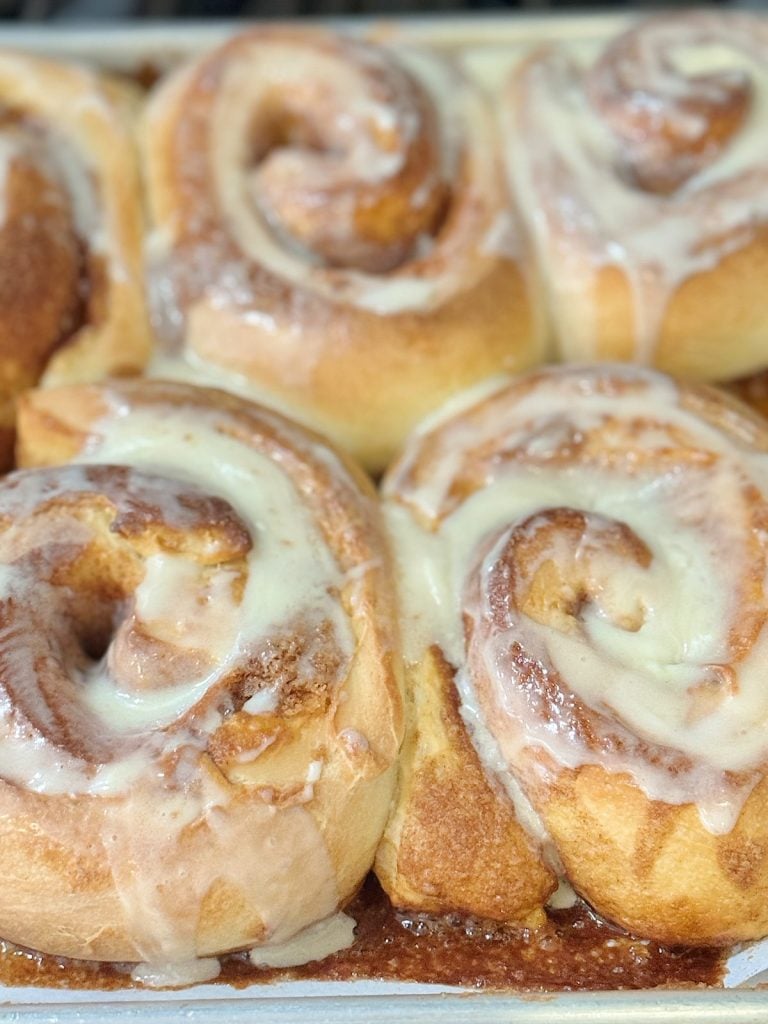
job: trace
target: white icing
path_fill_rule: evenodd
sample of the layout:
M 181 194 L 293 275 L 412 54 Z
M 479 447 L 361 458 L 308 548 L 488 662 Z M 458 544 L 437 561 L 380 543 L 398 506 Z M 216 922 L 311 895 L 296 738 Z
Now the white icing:
M 131 972 L 131 978 L 135 982 L 149 988 L 180 988 L 211 981 L 219 976 L 221 969 L 220 961 L 215 958 L 201 958 L 183 962 L 159 963 L 141 963 L 134 966 Z
M 232 597 L 235 570 L 223 566 L 202 585 L 200 569 L 182 555 L 161 554 L 147 558 L 144 578 L 137 591 L 132 612 L 121 624 L 104 659 L 80 675 L 83 704 L 114 733 L 142 734 L 166 727 L 192 709 L 215 683 L 267 638 L 291 628 L 298 618 L 309 624 L 331 621 L 336 641 L 347 656 L 355 647 L 347 620 L 330 590 L 342 587 L 343 577 L 294 487 L 276 462 L 218 431 L 201 416 L 190 426 L 184 412 L 163 416 L 135 410 L 128 416 L 116 416 L 103 436 L 93 440 L 82 462 L 128 464 L 202 484 L 206 493 L 226 498 L 250 526 L 253 544 L 246 560 L 247 581 L 241 602 Z M 133 783 L 143 764 L 134 752 L 124 765 L 119 759 L 99 771 L 95 780 L 85 775 L 71 756 L 50 750 L 44 743 L 30 745 L 10 731 L 0 750 L 0 759 L 5 776 L 44 792 L 109 791 L 110 784 L 119 792 Z M 137 671 L 150 673 L 149 685 L 124 690 L 112 655 L 137 623 L 159 640 L 183 648 L 204 649 L 209 659 L 200 675 L 174 687 L 152 686 L 152 662 Z M 0 576 L 0 601 L 16 594 L 17 578 L 8 571 Z M 144 752 L 144 768 L 148 768 L 154 750 L 151 742 Z M 35 678 L 31 665 L 23 667 L 29 679 Z
M 535 811 L 501 751 L 498 743 L 486 724 L 485 717 L 478 703 L 471 678 L 464 668 L 455 675 L 455 684 L 461 700 L 460 712 L 466 728 L 485 771 L 500 781 L 514 808 L 516 819 L 538 844 L 547 863 L 558 873 L 563 870 L 556 850 L 539 816 Z
M 305 929 L 287 942 L 277 945 L 270 944 L 251 949 L 250 958 L 253 964 L 258 967 L 281 968 L 300 966 L 309 962 L 321 960 L 334 953 L 350 947 L 354 940 L 355 920 L 345 913 L 339 912 L 326 920 L 318 922 Z
M 106 236 L 103 221 L 103 214 L 92 175 L 92 169 L 80 151 L 64 137 L 56 134 L 47 148 L 48 155 L 71 197 L 74 223 L 79 238 L 96 251 L 104 251 Z
M 9 166 L 16 161 L 32 162 L 38 165 L 41 171 L 59 183 L 71 200 L 72 217 L 76 234 L 93 249 L 99 249 L 98 244 L 94 245 L 103 235 L 101 228 L 101 215 L 93 183 L 88 173 L 84 159 L 71 140 L 57 131 L 55 126 L 45 133 L 31 128 L 26 130 L 13 125 L 10 129 L 0 130 L 0 225 L 7 218 L 6 187 Z
M 579 897 L 565 877 L 558 880 L 558 886 L 554 893 L 550 896 L 547 902 L 547 906 L 553 909 L 565 909 L 575 906 Z
M 165 787 L 160 800 L 154 783 L 148 780 L 132 789 L 123 799 L 103 806 L 104 821 L 101 838 L 128 932 L 138 949 L 140 960 L 165 968 L 170 963 L 189 963 L 199 955 L 198 922 L 202 905 L 216 884 L 239 892 L 257 929 L 261 921 L 265 939 L 280 944 L 308 925 L 333 913 L 338 903 L 335 872 L 314 819 L 301 805 L 279 809 L 253 798 L 244 803 L 232 800 L 231 790 L 214 777 L 198 774 L 192 783 L 177 791 Z
M 501 211 L 494 219 L 481 243 L 480 251 L 490 255 L 499 255 L 512 260 L 518 260 L 521 255 L 521 249 L 519 232 L 510 211 Z
M 323 103 L 336 110 L 334 131 L 344 137 L 342 166 L 325 167 L 325 156 L 279 150 L 285 179 L 336 175 L 341 183 L 392 180 L 402 160 L 389 152 L 371 151 L 371 124 L 376 123 L 384 138 L 396 125 L 405 147 L 424 130 L 407 96 L 389 108 L 373 100 L 376 91 L 359 67 L 300 44 L 261 41 L 251 51 L 252 60 L 233 63 L 217 86 L 216 107 L 223 115 L 212 118 L 210 147 L 215 188 L 227 228 L 242 254 L 242 264 L 229 259 L 224 267 L 218 252 L 196 252 L 207 304 L 226 309 L 270 336 L 291 329 L 269 312 L 269 301 L 256 293 L 243 268 L 248 261 L 264 267 L 289 286 L 336 304 L 354 306 L 382 316 L 437 307 L 476 275 L 477 258 L 517 257 L 513 225 L 500 232 L 497 214 L 505 202 L 488 106 L 477 89 L 453 68 L 432 55 L 399 47 L 394 57 L 425 87 L 435 108 L 441 145 L 438 162 L 416 185 L 409 200 L 416 211 L 425 205 L 441 180 L 460 189 L 453 202 L 464 212 L 452 219 L 452 229 L 420 235 L 402 263 L 384 274 L 323 265 L 323 260 L 285 239 L 273 215 L 265 216 L 254 199 L 258 178 L 245 187 L 243 177 L 252 160 L 249 126 L 265 95 L 276 88 L 304 90 L 308 81 Z M 163 264 L 165 254 L 172 260 L 173 239 L 180 226 L 169 223 L 164 239 L 155 239 L 153 282 L 156 304 L 173 308 L 158 315 L 158 322 L 179 323 L 178 303 Z M 372 66 L 387 66 L 388 57 L 370 56 Z M 336 215 L 341 222 L 353 215 L 354 205 Z M 313 365 L 313 353 L 306 350 L 304 362 Z M 156 105 L 165 102 L 161 91 Z M 293 302 L 294 317 L 301 312 Z
M 520 208 L 537 247 L 564 356 L 570 360 L 595 357 L 596 311 L 591 297 L 596 271 L 608 266 L 619 267 L 632 287 L 635 319 L 634 358 L 640 362 L 652 362 L 670 298 L 683 281 L 715 267 L 729 253 L 749 243 L 757 227 L 768 222 L 768 179 L 764 142 L 768 117 L 768 64 L 765 59 L 767 31 L 759 19 L 745 15 L 700 14 L 689 23 L 686 17 L 642 29 L 648 36 L 638 82 L 647 74 L 654 88 L 671 97 L 708 93 L 704 82 L 692 86 L 684 76 L 715 72 L 741 74 L 752 84 L 752 102 L 746 122 L 723 153 L 667 196 L 655 194 L 629 182 L 621 170 L 624 155 L 619 139 L 591 105 L 586 89 L 596 48 L 590 45 L 546 52 L 529 62 L 502 103 L 502 122 L 507 141 L 508 164 Z M 671 49 L 671 58 L 681 73 L 659 73 L 658 52 L 649 57 L 657 33 Z M 686 126 L 694 137 L 701 128 L 694 121 Z M 638 83 L 634 99 L 645 94 Z M 636 70 L 627 63 L 627 75 Z
M 259 715 L 272 713 L 276 710 L 278 705 L 277 694 L 272 690 L 264 688 L 256 693 L 243 704 L 242 710 L 252 715 Z
M 243 253 L 294 285 L 309 286 L 332 299 L 352 286 L 351 301 L 364 305 L 368 285 L 380 282 L 377 274 L 368 282 L 368 276 L 359 272 L 334 270 L 330 278 L 319 263 L 284 242 L 265 219 L 255 214 L 255 208 L 238 181 L 251 156 L 242 148 L 251 145 L 250 123 L 266 96 L 274 89 L 292 89 L 300 94 L 309 87 L 322 104 L 324 128 L 342 156 L 330 160 L 325 156 L 283 149 L 268 158 L 274 168 L 278 160 L 283 178 L 298 185 L 306 175 L 316 189 L 336 181 L 336 187 L 362 181 L 384 183 L 396 176 L 419 129 L 416 111 L 409 108 L 407 97 L 397 96 L 398 108 L 388 108 L 374 99 L 375 92 L 367 79 L 367 68 L 305 45 L 262 41 L 252 48 L 252 61 L 232 64 L 220 84 L 216 103 L 227 115 L 213 119 L 211 140 L 216 186 L 228 226 Z M 350 186 L 348 209 L 334 209 L 339 234 L 353 235 L 357 197 Z M 391 297 L 385 303 L 392 308 L 409 308 L 422 302 L 421 293 L 411 295 L 406 284 L 399 298 Z M 382 149 L 372 125 L 385 130 L 384 138 L 397 138 L 396 150 Z M 374 67 L 383 62 L 371 53 L 368 57 Z M 237 104 L 230 102 L 236 92 Z M 258 176 L 253 187 L 258 190 Z
M 421 309 L 430 308 L 440 294 L 440 282 L 432 278 L 411 277 L 403 275 L 370 280 L 356 297 L 358 305 L 375 313 L 384 316 L 411 309 Z
M 270 646 L 274 636 L 325 628 L 340 657 L 337 684 L 344 678 L 355 643 L 339 594 L 355 592 L 354 563 L 348 578 L 336 561 L 305 499 L 282 466 L 279 449 L 272 458 L 226 430 L 235 425 L 225 413 L 172 406 L 134 407 L 117 392 L 107 392 L 111 410 L 92 430 L 76 460 L 84 465 L 24 473 L 6 482 L 2 501 L 12 523 L 2 534 L 4 564 L 0 572 L 0 601 L 18 605 L 34 600 L 30 612 L 55 630 L 69 598 L 67 589 L 45 583 L 46 558 L 82 549 L 93 535 L 90 521 L 59 511 L 53 540 L 48 519 L 29 515 L 62 494 L 101 494 L 104 479 L 112 479 L 110 499 L 119 511 L 121 501 L 141 501 L 181 533 L 199 520 L 194 500 L 225 499 L 237 515 L 220 503 L 200 539 L 202 568 L 183 545 L 143 556 L 143 576 L 134 594 L 116 607 L 117 628 L 103 661 L 79 670 L 86 655 L 74 653 L 75 669 L 67 679 L 67 656 L 57 668 L 64 717 L 103 743 L 111 760 L 81 759 L 56 740 L 57 723 L 45 702 L 34 645 L 19 642 L 14 617 L 5 617 L 3 679 L 22 699 L 15 708 L 4 692 L 0 704 L 0 776 L 20 787 L 50 796 L 69 795 L 59 822 L 54 815 L 45 825 L 51 841 L 91 859 L 99 847 L 110 871 L 120 913 L 115 916 L 143 964 L 134 970 L 134 979 L 149 986 L 174 986 L 211 977 L 215 962 L 195 959 L 206 950 L 198 933 L 202 910 L 219 886 L 242 902 L 253 931 L 241 932 L 243 944 L 262 941 L 278 945 L 339 907 L 336 872 L 310 804 L 325 769 L 325 758 L 316 748 L 296 749 L 295 780 L 301 790 L 286 802 L 272 803 L 270 785 L 247 785 L 249 768 L 273 741 L 267 736 L 239 757 L 234 786 L 207 754 L 209 737 L 222 725 L 228 698 L 205 701 L 212 687 Z M 161 661 L 125 660 L 131 645 L 115 653 L 135 629 L 180 657 L 185 683 L 163 682 Z M 338 459 L 281 422 L 274 427 L 349 482 Z M 248 698 L 245 715 L 276 711 L 278 690 L 265 689 Z M 309 649 L 297 661 L 298 677 L 316 671 Z M 97 468 L 103 462 L 137 468 L 133 475 Z M 73 834 L 81 805 L 85 808 L 83 835 Z M 31 591 L 31 567 L 44 574 Z M 22 714 L 28 705 L 35 708 L 31 725 Z M 227 525 L 221 540 L 215 532 L 218 521 Z M 122 543 L 131 544 L 131 520 Z
M 679 405 L 675 388 L 664 377 L 629 375 L 635 386 L 623 394 L 599 389 L 600 371 L 551 372 L 529 390 L 508 399 L 488 397 L 493 413 L 461 418 L 423 429 L 386 484 L 387 516 L 400 568 L 406 658 L 415 662 L 435 642 L 455 666 L 463 713 L 485 766 L 502 779 L 524 818 L 529 818 L 507 766 L 516 762 L 514 744 L 544 747 L 556 763 L 577 767 L 596 756 L 576 736 L 527 715 L 507 652 L 516 639 L 532 657 L 559 673 L 579 699 L 608 715 L 632 736 L 691 758 L 691 767 L 671 772 L 664 757 L 656 765 L 631 752 L 600 755 L 610 771 L 628 771 L 649 796 L 673 803 L 696 802 L 705 825 L 716 833 L 730 830 L 756 778 L 752 771 L 768 756 L 768 693 L 764 684 L 764 666 L 768 661 L 768 630 L 761 627 L 741 662 L 733 654 L 731 634 L 743 617 L 741 580 L 749 575 L 752 556 L 746 542 L 756 539 L 745 494 L 748 486 L 768 495 L 768 458 L 693 416 Z M 521 614 L 488 641 L 482 653 L 484 671 L 493 682 L 495 703 L 513 721 L 526 719 L 514 743 L 484 718 L 466 663 L 461 596 L 482 544 L 547 508 L 571 508 L 628 526 L 652 553 L 649 567 L 594 555 L 597 596 L 583 607 L 576 633 L 533 622 Z M 485 484 L 454 504 L 450 489 L 469 451 L 492 443 L 500 456 L 489 464 Z M 561 445 L 584 443 L 598 430 L 604 444 L 614 443 L 622 459 L 604 470 L 596 463 L 554 464 Z M 714 708 L 702 704 L 698 688 L 728 665 L 738 683 Z M 408 477 L 427 443 L 430 447 L 430 470 L 415 486 Z M 498 560 L 505 533 L 476 569 L 486 579 Z M 569 547 L 555 547 L 542 555 L 558 564 L 572 557 Z M 636 631 L 621 625 L 623 614 L 640 614 L 643 622 Z M 724 772 L 747 772 L 742 784 L 729 783 Z M 708 454 L 686 462 L 685 449 Z M 586 553 L 593 542 L 588 532 L 582 541 Z M 647 466 L 634 453 L 651 456 Z M 535 821 L 528 828 L 542 838 Z
M 349 626 L 328 590 L 341 582 L 341 576 L 304 504 L 297 497 L 295 488 L 276 463 L 199 420 L 191 426 L 183 413 L 164 417 L 159 424 L 155 415 L 134 410 L 129 417 L 115 419 L 103 440 L 89 448 L 88 461 L 126 463 L 205 483 L 206 492 L 225 498 L 251 526 L 253 546 L 248 558 L 248 576 L 244 596 L 238 607 L 225 593 L 231 577 L 219 578 L 206 597 L 203 640 L 206 635 L 212 643 L 216 664 L 214 671 L 177 694 L 137 694 L 129 706 L 105 676 L 89 691 L 107 715 L 118 707 L 117 721 L 139 715 L 142 726 L 161 724 L 166 716 L 177 717 L 263 637 L 271 636 L 303 615 L 310 621 L 332 620 L 339 643 L 348 653 L 353 647 Z M 147 564 L 149 571 L 137 595 L 136 614 L 159 607 L 181 613 L 185 630 L 191 626 L 184 595 L 190 572 L 195 571 L 182 557 L 158 556 Z M 180 467 L 178 452 L 184 446 L 191 455 L 190 463 Z

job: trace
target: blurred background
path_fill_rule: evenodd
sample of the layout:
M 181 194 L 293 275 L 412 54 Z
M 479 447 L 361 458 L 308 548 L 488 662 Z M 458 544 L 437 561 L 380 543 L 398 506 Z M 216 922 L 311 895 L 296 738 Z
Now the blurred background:
M 187 17 L 193 18 L 278 17 L 369 14 L 385 15 L 409 13 L 426 14 L 463 11 L 472 12 L 514 10 L 583 9 L 586 2 L 577 0 L 18 0 L 14 2 L 0 0 L 0 18 L 29 21 L 54 20 L 110 20 L 116 18 L 158 18 Z M 594 10 L 659 8 L 659 1 L 629 0 L 620 4 L 613 0 L 588 0 L 588 8 Z M 758 0 L 724 0 L 722 5 L 733 7 L 759 7 L 764 5 Z M 689 1 L 667 6 L 692 6 Z

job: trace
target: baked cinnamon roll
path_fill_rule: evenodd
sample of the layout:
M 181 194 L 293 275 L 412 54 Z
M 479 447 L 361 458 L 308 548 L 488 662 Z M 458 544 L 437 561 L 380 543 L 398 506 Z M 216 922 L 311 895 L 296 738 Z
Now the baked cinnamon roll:
M 378 859 L 379 876 L 396 902 L 425 909 L 454 906 L 487 916 L 531 917 L 562 874 L 599 912 L 638 935 L 673 944 L 726 944 L 768 934 L 768 801 L 765 673 L 768 656 L 768 426 L 715 389 L 683 385 L 648 370 L 608 367 L 550 369 L 522 377 L 420 428 L 384 482 L 388 523 L 397 550 L 411 719 L 399 795 Z M 438 720 L 454 722 L 452 801 L 433 786 L 435 751 L 447 742 Z M 507 905 L 486 847 L 492 834 L 497 862 L 519 863 L 518 900 Z M 436 844 L 438 870 L 419 872 L 412 853 L 417 843 L 425 859 Z M 444 835 L 464 851 L 460 865 L 439 859 Z M 520 824 L 505 837 L 494 821 L 516 815 Z M 485 804 L 474 795 L 479 767 L 485 771 Z M 474 850 L 484 879 L 472 876 Z
M 768 263 L 768 160 L 764 141 L 768 130 L 768 24 L 756 14 L 703 11 L 658 16 L 637 25 L 596 53 L 593 47 L 550 48 L 536 53 L 513 75 L 502 104 L 510 178 L 537 248 L 562 358 L 569 360 L 619 359 L 651 364 L 681 376 L 725 381 L 768 366 L 768 297 L 764 285 Z
M 316 31 L 264 27 L 238 36 L 171 77 L 151 98 L 144 128 L 144 156 L 153 222 L 150 275 L 155 319 L 165 355 L 176 353 L 188 371 L 217 376 L 223 386 L 253 393 L 289 409 L 349 448 L 372 469 L 382 468 L 415 422 L 458 389 L 505 369 L 520 369 L 541 359 L 544 333 L 503 177 L 498 142 L 488 107 L 479 90 L 433 55 L 386 49 Z M 185 372 L 162 358 L 159 375 Z
M 0 663 L 0 846 L 5 882 L 0 900 L 0 935 L 29 947 L 70 957 L 145 962 L 154 970 L 250 945 L 268 951 L 333 914 L 351 898 L 370 866 L 389 806 L 402 725 L 388 572 L 373 491 L 360 473 L 316 438 L 276 415 L 223 393 L 170 384 L 127 382 L 30 392 L 20 403 L 20 460 L 25 467 L 0 483 Z M 217 973 L 210 961 L 177 976 L 187 981 Z
M 139 196 L 138 170 L 124 90 L 85 69 L 3 50 L 0 54 L 0 160 L 2 164 L 2 223 L 0 227 L 0 464 L 6 469 L 11 461 L 15 395 L 34 384 L 92 380 L 110 373 L 139 372 L 149 354 L 149 330 L 144 301 L 141 264 L 142 213 Z

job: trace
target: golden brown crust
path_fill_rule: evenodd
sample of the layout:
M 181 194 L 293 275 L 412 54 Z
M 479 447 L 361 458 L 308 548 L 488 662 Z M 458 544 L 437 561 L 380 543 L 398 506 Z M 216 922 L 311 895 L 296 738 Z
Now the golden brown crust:
M 663 318 L 654 347 L 653 364 L 666 372 L 688 379 L 717 382 L 739 376 L 761 368 L 768 358 L 768 313 L 761 298 L 763 284 L 768 274 L 768 227 L 755 230 L 753 241 L 721 258 L 713 269 L 699 272 L 682 281 L 666 299 Z M 594 348 L 589 352 L 581 352 L 579 357 L 605 361 L 634 361 L 637 354 L 637 297 L 630 280 L 618 268 L 605 268 L 596 274 L 593 286 L 582 299 L 589 306 L 574 315 L 595 314 Z
M 542 803 L 542 816 L 556 843 L 569 878 L 586 899 L 609 919 L 616 920 L 633 933 L 673 945 L 723 945 L 763 937 L 768 931 L 768 914 L 765 909 L 768 890 L 768 789 L 764 780 L 752 793 L 733 831 L 718 837 L 704 829 L 695 806 L 677 806 L 651 801 L 627 779 L 588 765 L 577 772 L 563 772 Z
M 437 648 L 430 650 L 421 664 L 411 666 L 405 675 L 409 717 L 406 739 L 400 758 L 398 791 L 376 859 L 375 870 L 381 883 L 394 905 L 434 913 L 462 912 L 490 919 L 535 924 L 541 915 L 543 903 L 556 886 L 555 876 L 542 863 L 537 849 L 518 822 L 514 809 L 498 783 L 487 776 L 469 739 L 459 709 L 452 671 Z
M 10 476 L 0 493 L 0 553 L 30 551 L 30 571 L 46 571 L 58 604 L 47 610 L 47 587 L 38 587 L 41 621 L 31 632 L 53 651 L 52 668 L 40 667 L 31 690 L 17 692 L 15 712 L 65 766 L 62 793 L 42 774 L 42 792 L 34 792 L 7 770 L 0 785 L 0 850 L 7 851 L 8 900 L 0 900 L 0 934 L 27 946 L 78 958 L 126 960 L 203 956 L 287 937 L 350 900 L 371 864 L 390 803 L 402 727 L 399 665 L 387 560 L 372 487 L 362 474 L 313 435 L 226 393 L 143 380 L 27 392 L 20 407 L 20 461 L 39 468 Z M 290 482 L 341 573 L 328 594 L 352 631 L 348 650 L 336 625 L 299 607 L 264 638 L 238 632 L 238 657 L 227 654 L 221 671 L 218 638 L 249 593 L 267 593 L 268 579 L 247 590 L 267 538 L 248 521 L 247 512 L 193 485 L 115 466 L 57 466 L 109 442 L 125 414 L 150 429 L 167 430 L 177 416 L 181 431 L 175 450 L 180 474 L 206 477 L 199 433 L 186 462 L 184 433 L 211 429 L 229 445 L 266 456 Z M 153 738 L 123 733 L 82 698 L 66 674 L 107 647 L 109 672 L 141 704 L 214 672 L 214 679 Z M 164 604 L 149 613 L 135 594 L 150 570 L 148 557 L 182 558 L 182 572 L 194 574 L 176 596 L 185 633 Z M 132 756 L 157 766 L 124 786 L 120 782 Z M 90 791 L 83 779 L 108 770 L 104 793 Z M 274 695 L 260 711 L 245 704 L 264 690 Z M 16 693 L 11 668 L 1 678 Z
M 149 331 L 143 293 L 141 254 L 143 227 L 136 154 L 120 91 L 85 69 L 4 51 L 0 55 L 0 133 L 4 141 L 4 215 L 0 233 L 0 391 L 5 401 L 42 379 L 48 383 L 90 380 L 112 373 L 139 372 L 149 355 Z
M 259 29 L 237 37 L 165 83 L 150 102 L 144 129 L 145 164 L 158 250 L 152 275 L 156 286 L 174 293 L 168 317 L 184 317 L 183 349 L 211 367 L 236 372 L 359 455 L 370 468 L 381 469 L 415 422 L 457 390 L 500 371 L 521 369 L 543 354 L 543 325 L 518 243 L 495 153 L 496 145 L 484 101 L 463 81 L 454 82 L 453 118 L 470 113 L 447 185 L 439 165 L 444 117 L 425 83 L 383 51 L 322 33 Z M 359 138 L 366 141 L 373 127 L 357 110 L 364 97 L 373 110 L 388 110 L 393 123 L 382 138 L 374 133 L 367 167 L 357 167 L 349 153 L 334 171 L 318 169 L 312 188 L 303 181 L 318 156 L 306 139 L 326 153 L 343 115 L 357 119 Z M 221 107 L 233 87 L 235 81 L 253 105 L 256 161 L 252 169 L 223 162 L 212 150 L 214 139 L 234 153 L 243 151 L 243 140 L 223 139 Z M 298 211 L 312 212 L 331 172 L 327 203 L 348 195 L 355 213 L 350 239 L 344 223 L 333 225 L 335 247 L 313 230 L 296 242 Z M 275 52 L 302 67 L 317 97 L 311 126 L 297 109 L 306 84 L 296 83 L 300 98 L 275 100 L 268 71 Z M 384 271 L 368 268 L 358 249 L 365 219 L 368 239 L 388 239 L 401 221 L 419 213 L 418 231 L 404 225 L 399 257 Z M 336 110 L 332 76 L 355 76 L 355 94 Z M 231 194 L 246 175 L 257 197 L 234 210 Z M 278 211 L 265 206 L 279 176 L 276 166 L 283 169 Z M 377 179 L 375 164 L 383 155 L 398 169 Z

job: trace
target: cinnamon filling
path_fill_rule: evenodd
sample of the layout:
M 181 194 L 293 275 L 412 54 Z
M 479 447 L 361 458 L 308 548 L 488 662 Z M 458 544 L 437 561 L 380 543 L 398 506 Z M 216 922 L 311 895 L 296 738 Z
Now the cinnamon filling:
M 5 479 L 0 549 L 8 578 L 0 608 L 4 636 L 2 689 L 14 710 L 17 727 L 38 735 L 78 760 L 96 766 L 117 759 L 144 742 L 142 729 L 133 734 L 105 720 L 87 696 L 90 679 L 106 674 L 109 684 L 125 695 L 172 688 L 215 669 L 195 621 L 176 623 L 166 609 L 163 619 L 137 597 L 148 559 L 154 554 L 189 558 L 188 586 L 199 595 L 200 615 L 204 615 L 210 575 L 241 564 L 252 543 L 245 527 L 226 502 L 123 467 L 93 466 L 19 472 Z
M 87 323 L 98 323 L 104 315 L 105 272 L 102 259 L 90 249 L 82 220 L 97 188 L 89 173 L 59 138 L 53 138 L 49 128 L 25 113 L 6 108 L 0 111 L 0 154 L 5 164 L 4 218 L 0 230 L 0 387 L 10 395 L 37 382 L 54 352 L 68 343 Z M 78 197 L 72 193 L 74 177 L 82 194 Z
M 412 140 L 405 136 L 402 124 L 382 129 L 373 118 L 358 118 L 338 106 L 350 99 L 314 83 L 305 87 L 311 98 L 300 90 L 266 94 L 252 118 L 252 158 L 246 170 L 246 186 L 255 210 L 264 220 L 278 241 L 312 264 L 377 273 L 391 271 L 412 258 L 420 237 L 435 235 L 445 214 L 446 188 L 435 168 L 439 166 L 439 142 L 434 136 L 435 111 L 419 84 L 407 75 L 420 123 L 432 126 Z M 382 79 L 377 103 L 394 104 L 393 92 Z M 378 163 L 382 167 L 383 184 L 370 169 Z M 424 194 L 417 205 L 411 198 L 419 189 Z
M 667 195 L 678 189 L 691 177 L 718 159 L 742 128 L 753 104 L 752 86 L 747 76 L 738 70 L 686 76 L 675 63 L 675 50 L 711 42 L 711 35 L 696 24 L 658 18 L 629 33 L 622 35 L 607 49 L 588 76 L 587 91 L 595 108 L 621 140 L 625 150 L 624 174 L 628 181 L 649 192 Z
M 372 46 L 316 34 L 275 30 L 240 36 L 203 61 L 186 87 L 184 100 L 161 143 L 162 175 L 174 181 L 172 246 L 158 236 L 149 277 L 153 317 L 158 334 L 169 346 L 182 339 L 186 311 L 204 296 L 217 306 L 253 314 L 252 324 L 270 332 L 276 322 L 313 320 L 326 312 L 328 303 L 421 307 L 433 292 L 433 280 L 448 281 L 450 266 L 476 249 L 488 232 L 485 204 L 494 202 L 499 184 L 492 155 L 467 156 L 470 144 L 458 144 L 426 74 Z M 472 133 L 489 129 L 483 102 L 439 64 L 438 92 L 455 85 L 463 103 L 471 109 Z M 489 176 L 487 195 L 472 196 L 472 179 L 478 174 Z M 296 284 L 307 277 L 310 287 L 297 289 Z

